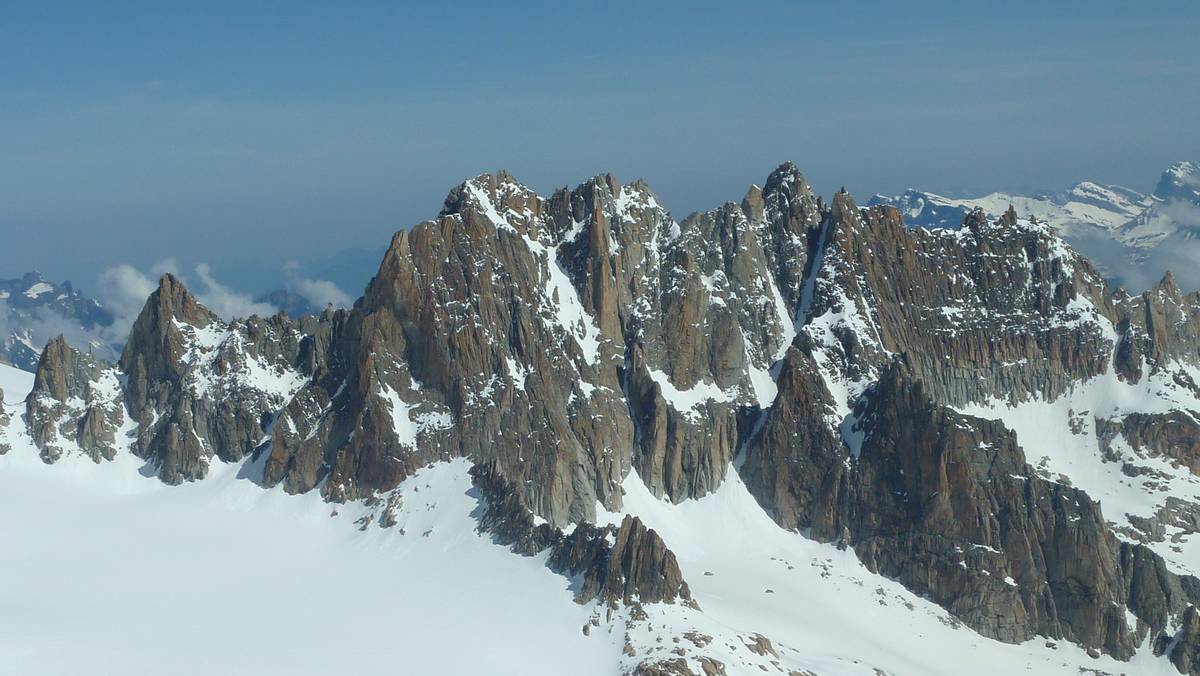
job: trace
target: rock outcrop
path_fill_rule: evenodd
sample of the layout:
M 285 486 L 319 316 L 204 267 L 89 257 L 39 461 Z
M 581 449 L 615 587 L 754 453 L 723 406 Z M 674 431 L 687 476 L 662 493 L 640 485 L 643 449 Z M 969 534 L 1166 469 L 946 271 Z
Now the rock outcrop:
M 1168 273 L 1156 286 L 1137 296 L 1129 297 L 1120 292 L 1117 297 L 1119 340 L 1116 357 L 1117 369 L 1124 379 L 1137 383 L 1141 378 L 1144 370 L 1152 372 L 1168 368 L 1177 362 L 1200 363 L 1200 292 L 1185 294 L 1178 287 L 1172 274 Z
M 599 600 L 613 607 L 622 604 L 692 602 L 691 594 L 674 555 L 655 531 L 646 527 L 637 517 L 626 515 L 619 527 L 610 526 L 598 527 L 587 523 L 579 524 L 569 534 L 544 522 L 538 524 L 532 513 L 520 502 L 519 493 L 493 466 L 475 465 L 471 472 L 473 483 L 483 496 L 483 513 L 480 517 L 480 529 L 491 534 L 496 541 L 509 546 L 517 553 L 530 556 L 549 550 L 548 563 L 550 568 L 578 581 L 574 596 L 579 603 Z
M 53 463 L 69 452 L 78 452 L 96 461 L 114 459 L 119 443 L 118 435 L 124 422 L 123 395 L 116 368 L 101 363 L 90 354 L 81 353 L 70 347 L 61 335 L 47 344 L 39 359 L 33 388 L 26 400 L 25 417 L 29 432 L 44 462 Z
M 901 360 L 894 361 L 864 394 L 854 412 L 856 448 L 831 439 L 780 435 L 796 418 L 767 423 L 763 439 L 792 449 L 792 456 L 772 456 L 772 461 L 793 469 L 777 486 L 759 484 L 789 527 L 802 528 L 816 538 L 851 546 L 868 568 L 898 580 L 917 593 L 932 599 L 982 634 L 1008 642 L 1021 642 L 1038 635 L 1067 639 L 1125 659 L 1131 655 L 1149 630 L 1159 634 L 1195 599 L 1196 580 L 1169 574 L 1158 556 L 1139 545 L 1122 544 L 1112 535 L 1097 503 L 1080 490 L 1042 479 L 1028 466 L 1012 432 L 998 422 L 965 416 L 933 401 Z M 1136 627 L 1126 624 L 1126 609 L 1140 620 Z M 750 454 L 747 466 L 760 462 Z
M 1126 441 L 1134 452 L 1162 458 L 1186 468 L 1193 474 L 1200 474 L 1200 412 L 1186 409 L 1161 413 L 1132 413 L 1122 418 L 1103 422 L 1106 437 L 1111 440 L 1118 435 Z
M 156 465 L 159 477 L 170 484 L 204 477 L 212 456 L 227 461 L 241 460 L 267 441 L 275 415 L 307 381 L 316 364 L 304 345 L 318 340 L 330 323 L 327 317 L 306 317 L 296 323 L 283 314 L 268 318 L 253 317 L 227 324 L 200 304 L 177 279 L 167 273 L 136 320 L 119 365 L 126 378 L 126 403 L 130 417 L 139 424 L 132 451 Z
M 1168 642 L 1164 641 L 1163 649 L 1168 651 L 1169 658 L 1181 674 L 1194 674 L 1200 671 L 1200 613 L 1195 606 L 1190 606 L 1184 614 L 1181 627 L 1176 637 Z
M 925 384 L 934 400 L 954 405 L 991 398 L 1018 401 L 1035 396 L 1053 400 L 1075 382 L 1104 373 L 1110 362 L 1112 325 L 1117 315 L 1103 279 L 1086 261 L 1075 254 L 1045 225 L 1019 219 L 1012 210 L 997 222 L 988 222 L 981 212 L 972 212 L 958 231 L 907 230 L 898 211 L 883 206 L 860 210 L 846 193 L 837 194 L 824 221 L 820 269 L 813 280 L 813 299 L 804 329 L 825 350 L 828 372 L 843 373 L 850 391 L 858 390 L 893 354 L 906 354 L 915 376 Z

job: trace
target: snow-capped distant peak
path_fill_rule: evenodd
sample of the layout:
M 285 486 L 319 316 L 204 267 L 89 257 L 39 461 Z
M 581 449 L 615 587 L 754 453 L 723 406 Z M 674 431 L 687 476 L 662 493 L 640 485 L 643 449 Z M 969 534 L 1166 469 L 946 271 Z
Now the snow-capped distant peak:
M 29 272 L 17 278 L 7 279 L 0 278 L 0 325 L 6 328 L 0 332 L 0 363 L 8 363 L 29 371 L 34 370 L 42 347 L 53 337 L 61 333 L 68 333 L 80 344 L 88 343 L 98 346 L 96 353 L 104 359 L 113 360 L 116 356 L 115 348 L 106 339 L 106 329 L 113 324 L 113 316 L 96 301 L 83 295 L 68 281 L 56 283 L 46 279 L 38 272 Z
M 975 209 L 981 209 L 992 219 L 998 218 L 1011 204 L 1019 214 L 1034 217 L 1049 224 L 1065 236 L 1070 237 L 1073 231 L 1113 230 L 1125 224 L 1145 208 L 1145 195 L 1117 186 L 1107 186 L 1085 181 L 1063 193 L 1051 195 L 1029 196 L 1000 192 L 969 198 L 950 198 L 935 193 L 909 189 L 901 195 L 892 198 L 877 196 L 871 200 L 871 204 L 890 204 L 901 210 L 909 226 L 935 228 L 958 228 L 966 214 Z
M 1189 161 L 1181 161 L 1173 165 L 1164 171 L 1154 191 L 1155 196 L 1164 200 L 1193 200 L 1200 199 L 1200 163 Z

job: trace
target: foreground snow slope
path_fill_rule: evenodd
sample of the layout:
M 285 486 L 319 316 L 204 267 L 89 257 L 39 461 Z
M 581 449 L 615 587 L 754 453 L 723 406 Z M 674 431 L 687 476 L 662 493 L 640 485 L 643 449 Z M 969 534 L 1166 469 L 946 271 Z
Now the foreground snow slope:
M 699 629 L 719 632 L 721 627 L 749 627 L 772 639 L 783 660 L 801 673 L 848 675 L 906 674 L 916 676 L 952 676 L 962 674 L 1078 674 L 1085 669 L 1118 674 L 1178 674 L 1171 665 L 1143 650 L 1127 664 L 1104 657 L 1093 659 L 1072 643 L 1039 639 L 1015 646 L 987 639 L 958 623 L 941 608 L 911 594 L 899 584 L 868 572 L 852 553 L 779 529 L 756 503 L 735 471 L 713 495 L 675 505 L 654 498 L 634 473 L 624 483 L 626 508 L 659 532 L 676 554 L 706 621 Z M 652 626 L 669 619 L 673 609 L 657 606 L 649 610 Z M 762 673 L 751 665 L 726 662 L 732 673 Z M 608 513 L 606 520 L 616 523 L 621 515 Z M 652 645 L 653 635 L 642 640 Z
M 0 462 L 0 627 L 0 672 L 14 674 L 340 674 L 349 665 L 366 672 L 395 668 L 408 673 L 481 673 L 526 673 L 532 655 L 547 673 L 613 674 L 617 652 L 605 638 L 585 637 L 580 630 L 592 611 L 573 602 L 568 580 L 551 574 L 540 560 L 520 557 L 476 534 L 467 462 L 457 461 L 419 472 L 403 486 L 405 507 L 395 528 L 360 532 L 353 523 L 362 509 L 352 505 L 337 510 L 314 494 L 297 498 L 266 490 L 243 478 L 250 467 L 218 464 L 209 480 L 173 487 L 139 474 L 140 461 L 127 454 L 99 465 L 77 457 L 47 467 L 30 447 L 17 444 Z M 7 367 L 0 367 L 8 413 L 17 415 L 18 386 L 33 380 Z
M 255 486 L 253 465 L 217 464 L 208 479 L 174 487 L 145 476 L 139 460 L 124 452 L 116 462 L 97 464 L 76 456 L 52 466 L 43 465 L 26 441 L 9 437 L 15 448 L 0 460 L 0 619 L 0 660 L 9 674 L 316 674 L 397 670 L 407 673 L 615 674 L 648 657 L 673 657 L 687 631 L 713 638 L 705 653 L 720 656 L 730 674 L 813 673 L 823 676 L 893 674 L 959 674 L 968 663 L 975 674 L 1077 674 L 1081 667 L 1115 673 L 1172 674 L 1171 664 L 1142 652 L 1131 664 L 1087 657 L 1076 645 L 1038 640 L 1015 646 L 991 641 L 958 624 L 939 608 L 864 569 L 852 554 L 780 529 L 760 509 L 734 471 L 715 494 L 675 506 L 653 497 L 635 473 L 623 483 L 626 511 L 640 515 L 675 550 L 701 610 L 679 605 L 647 604 L 645 619 L 632 619 L 626 609 L 584 634 L 582 627 L 604 613 L 573 601 L 569 580 L 549 572 L 542 559 L 516 556 L 475 531 L 478 502 L 463 460 L 427 466 L 403 483 L 396 526 L 356 528 L 366 506 L 325 504 L 314 493 L 294 497 Z M 26 374 L 0 366 L 9 415 L 19 415 L 18 394 L 31 385 Z M 775 654 L 758 655 L 747 646 L 759 634 L 772 640 Z M 600 510 L 601 519 L 619 523 L 621 515 Z M 621 653 L 626 640 L 637 650 L 636 659 Z
M 4 504 L 0 526 L 7 543 L 0 553 L 0 660 L 10 674 L 153 673 L 190 674 L 335 674 L 351 663 L 365 672 L 395 668 L 411 673 L 481 673 L 525 673 L 531 654 L 551 673 L 613 674 L 616 651 L 603 639 L 587 638 L 580 632 L 590 609 L 572 603 L 567 580 L 550 574 L 539 560 L 518 557 L 474 533 L 466 463 L 446 464 L 410 479 L 406 530 L 358 532 L 348 518 L 330 518 L 331 507 L 315 499 L 286 497 L 237 478 L 237 467 L 225 466 L 213 479 L 176 490 L 139 476 L 132 464 L 43 468 L 17 458 L 0 460 L 0 490 Z
M 33 373 L 2 364 L 0 364 L 0 388 L 4 393 L 4 404 L 18 404 L 33 387 L 34 377 Z

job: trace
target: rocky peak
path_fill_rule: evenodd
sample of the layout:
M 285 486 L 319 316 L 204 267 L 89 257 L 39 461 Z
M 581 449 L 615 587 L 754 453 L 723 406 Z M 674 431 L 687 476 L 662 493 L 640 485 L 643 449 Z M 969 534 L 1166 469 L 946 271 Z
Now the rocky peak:
M 1179 200 L 1192 201 L 1200 198 L 1200 164 L 1188 161 L 1182 161 L 1172 165 L 1162 175 L 1154 191 L 1154 195 L 1163 200 Z
M 760 222 L 764 220 L 765 216 L 765 203 L 762 189 L 757 185 L 752 185 L 747 191 L 740 204 L 743 213 L 747 219 L 753 222 Z
M 183 325 L 202 332 L 221 323 L 215 315 L 201 305 L 179 279 L 168 273 L 161 277 L 157 288 L 148 299 L 135 321 L 119 363 L 121 370 L 130 377 L 127 396 L 131 412 L 143 408 L 156 384 L 177 382 L 181 376 L 181 369 L 188 343 L 183 333 Z
M 1117 326 L 1119 339 L 1116 357 L 1117 367 L 1123 378 L 1136 383 L 1141 379 L 1144 365 L 1152 373 L 1170 367 L 1171 363 L 1200 364 L 1200 292 L 1185 294 L 1178 288 L 1173 275 L 1169 271 L 1157 285 L 1137 296 L 1122 296 L 1117 308 L 1121 317 Z
M 61 335 L 47 344 L 39 360 L 33 388 L 26 400 L 26 420 L 30 433 L 45 462 L 54 462 L 68 452 L 78 452 L 96 461 L 114 458 L 118 447 L 118 433 L 124 422 L 123 397 L 116 369 L 95 359 L 91 354 L 75 351 Z
M 227 324 L 198 302 L 177 277 L 164 275 L 134 324 L 119 365 L 126 379 L 125 398 L 130 417 L 138 423 L 137 437 L 131 451 L 157 465 L 159 477 L 171 484 L 203 477 L 213 455 L 227 461 L 242 459 L 262 443 L 275 412 L 282 408 L 328 358 L 327 354 L 314 354 L 313 345 L 327 346 L 331 314 L 292 320 L 282 313 L 270 318 L 251 317 Z
M 522 184 L 508 172 L 502 170 L 492 175 L 484 174 L 464 182 L 449 193 L 438 217 L 457 216 L 465 219 L 469 216 L 481 218 L 487 222 L 482 225 L 507 227 L 540 240 L 544 233 L 528 231 L 529 226 L 534 225 L 543 205 L 542 199 L 533 191 Z
M 44 392 L 59 401 L 66 401 L 70 398 L 85 398 L 91 381 L 88 371 L 93 364 L 85 364 L 85 357 L 70 347 L 61 333 L 45 346 L 36 371 L 33 391 Z
M 112 314 L 94 300 L 83 295 L 68 281 L 57 283 L 47 280 L 41 273 L 33 272 L 14 279 L 0 279 L 0 326 L 4 327 L 0 337 L 0 360 L 31 372 L 36 370 L 42 347 L 60 332 L 69 332 L 86 349 L 105 359 L 115 359 L 117 353 L 112 344 L 109 328 L 114 320 Z
M 373 355 L 345 374 L 364 423 L 386 417 L 380 394 L 393 391 L 406 407 L 426 407 L 454 425 L 438 442 L 397 443 L 384 425 L 371 449 L 355 447 L 371 436 L 359 433 L 347 447 L 337 440 L 324 443 L 324 462 L 281 457 L 269 467 L 302 466 L 312 470 L 298 483 L 273 475 L 299 491 L 316 484 L 323 467 L 357 467 L 355 478 L 328 482 L 326 486 L 358 486 L 353 491 L 384 488 L 403 477 L 406 464 L 420 461 L 433 451 L 492 461 L 529 494 L 521 496 L 536 513 L 557 524 L 589 516 L 597 499 L 613 508 L 620 503 L 613 487 L 632 464 L 657 493 L 677 499 L 703 494 L 720 483 L 736 446 L 741 406 L 767 406 L 775 394 L 767 371 L 791 339 L 794 305 L 817 204 L 799 173 L 785 167 L 768 180 L 761 220 L 754 220 L 733 203 L 676 224 L 643 181 L 622 185 L 610 173 L 542 199 L 505 173 L 476 177 L 451 191 L 439 218 L 397 235 L 363 301 L 346 320 L 358 344 L 344 354 Z M 552 455 L 527 453 L 530 444 L 561 449 Z M 508 439 L 505 430 L 532 430 L 533 438 Z M 362 473 L 364 467 L 398 468 L 380 475 Z M 563 478 L 553 482 L 529 479 L 550 474 Z M 617 449 L 634 446 L 632 458 Z M 706 415 L 720 422 L 700 424 Z
M 1007 209 L 1000 219 L 1000 224 L 1007 227 L 1016 227 L 1018 220 L 1018 216 L 1014 206 L 1010 203 Z
M 906 229 L 897 210 L 880 206 L 859 210 L 848 195 L 838 194 L 830 210 L 827 242 L 815 280 L 806 332 L 821 346 L 830 372 L 847 374 L 848 383 L 862 383 L 895 353 L 909 353 L 914 369 L 939 401 L 963 402 L 991 397 L 1023 398 L 1036 391 L 1050 397 L 1063 390 L 1073 378 L 1101 373 L 1108 363 L 1106 341 L 1116 312 L 1100 275 L 1045 226 L 1024 219 L 990 222 L 982 211 L 971 212 L 959 231 Z M 1087 343 L 1088 350 L 1068 349 L 1069 363 L 1022 361 L 1030 349 L 1064 355 L 1054 344 Z M 998 354 L 1011 351 L 1011 358 Z
M 625 515 L 613 538 L 611 547 L 604 558 L 592 562 L 585 571 L 584 593 L 615 602 L 632 603 L 639 602 L 654 603 L 692 600 L 690 590 L 682 575 L 675 557 L 655 531 L 646 527 L 638 517 Z

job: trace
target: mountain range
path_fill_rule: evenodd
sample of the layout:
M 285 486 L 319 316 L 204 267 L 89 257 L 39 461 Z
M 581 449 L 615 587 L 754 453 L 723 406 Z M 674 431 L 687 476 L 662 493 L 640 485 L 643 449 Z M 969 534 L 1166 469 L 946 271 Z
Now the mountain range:
M 1139 294 L 1116 288 L 1072 243 L 1074 230 L 1096 229 L 1135 255 L 1186 235 L 1175 216 L 1188 202 L 1196 167 L 1173 167 L 1152 196 L 1086 184 L 1063 196 L 959 203 L 916 193 L 861 209 L 846 191 L 822 199 L 790 162 L 733 202 L 677 221 L 642 180 L 623 184 L 610 174 L 542 197 L 505 172 L 471 178 L 451 190 L 436 217 L 396 234 L 364 293 L 350 308 L 226 321 L 209 311 L 173 274 L 162 275 L 114 362 L 59 337 L 41 351 L 32 384 L 12 374 L 0 424 L 1 473 L 29 478 L 58 471 L 155 485 L 162 506 L 174 495 L 270 494 L 273 505 L 317 504 L 374 547 L 398 547 L 392 579 L 328 569 L 307 588 L 280 573 L 272 599 L 412 590 L 413 605 L 393 608 L 438 627 L 481 614 L 504 643 L 530 641 L 521 662 L 494 662 L 504 672 L 663 674 L 884 674 L 979 673 L 1200 673 L 1200 294 L 1184 292 L 1170 273 Z M 499 609 L 459 592 L 482 574 L 525 600 Z M 170 575 L 173 584 L 225 573 L 184 567 Z M 354 659 L 403 665 L 365 648 Z M 52 660 L 52 648 L 35 645 L 25 651 Z

